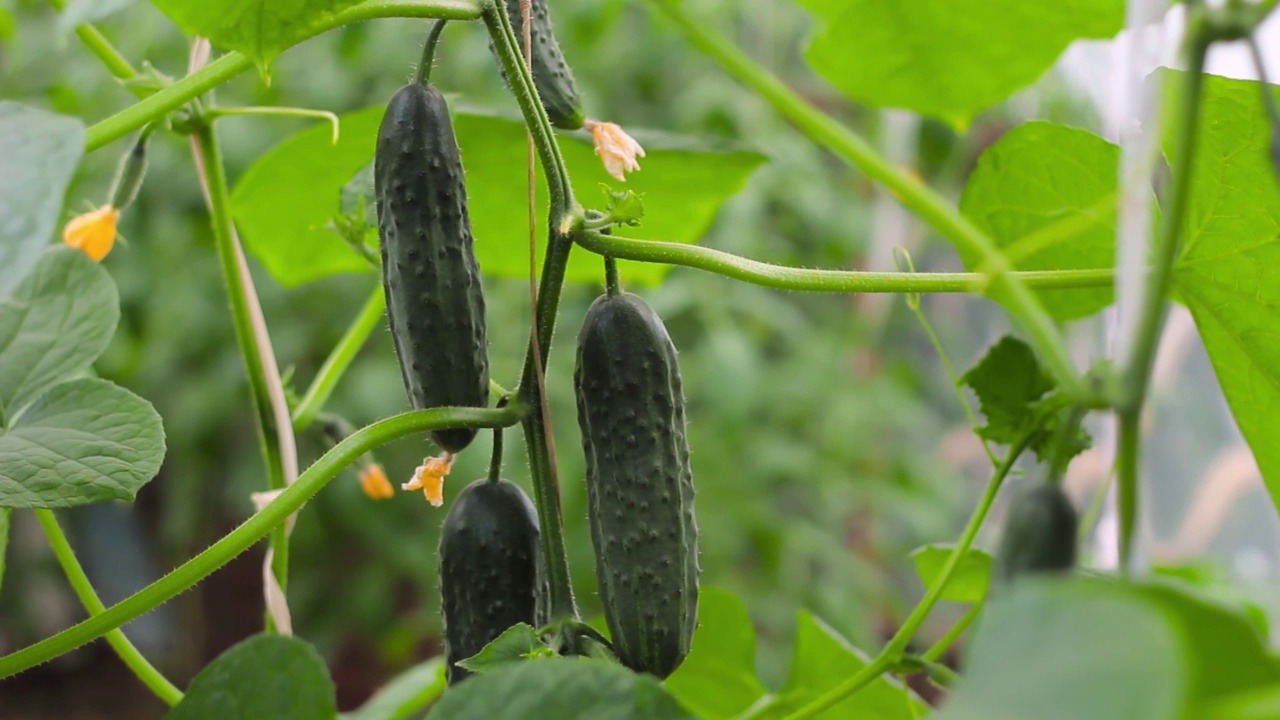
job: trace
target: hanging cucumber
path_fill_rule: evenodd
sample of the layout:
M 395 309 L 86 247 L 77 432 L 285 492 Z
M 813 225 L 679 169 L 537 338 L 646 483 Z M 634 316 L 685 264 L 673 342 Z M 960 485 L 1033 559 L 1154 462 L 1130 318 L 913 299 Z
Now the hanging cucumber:
M 1078 523 L 1076 512 L 1069 499 L 1057 484 L 1041 483 L 1024 491 L 1015 498 L 1010 506 L 997 557 L 997 574 L 1006 582 L 1028 574 L 1065 571 L 1075 567 Z
M 564 57 L 553 31 L 547 0 L 532 0 L 530 13 L 532 49 L 531 70 L 536 90 L 552 124 L 560 129 L 573 130 L 582 128 L 585 118 L 582 102 L 572 72 Z M 520 0 L 504 0 L 509 19 L 523 48 L 522 18 L 520 8 Z M 510 87 L 510 82 L 503 70 L 503 77 Z
M 636 295 L 615 292 L 597 299 L 590 309 L 579 336 L 575 379 L 579 418 L 586 461 L 590 519 L 601 599 L 617 656 L 628 668 L 666 678 L 686 657 L 696 622 L 699 571 L 693 485 L 686 433 L 685 407 L 676 351 L 659 316 Z
M 479 267 L 474 252 L 463 168 L 447 105 L 439 91 L 426 82 L 438 26 L 433 31 L 420 73 L 421 80 L 402 87 L 389 102 L 379 130 L 375 154 L 374 184 L 389 323 L 406 390 L 415 409 L 449 406 L 486 407 L 489 389 L 485 310 Z M 458 453 L 474 439 L 475 429 L 457 428 L 434 431 L 430 436 L 446 452 Z

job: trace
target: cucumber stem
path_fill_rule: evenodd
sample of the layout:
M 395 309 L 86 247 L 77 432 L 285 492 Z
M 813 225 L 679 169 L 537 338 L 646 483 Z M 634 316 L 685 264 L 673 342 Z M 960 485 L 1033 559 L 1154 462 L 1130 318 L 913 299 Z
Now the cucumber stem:
M 610 297 L 614 297 L 620 294 L 620 285 L 616 260 L 613 256 L 605 255 L 604 259 L 606 282 L 606 291 Z
M 420 62 L 415 74 L 414 82 L 424 86 L 428 84 L 435 51 L 441 34 L 447 19 L 436 19 L 432 25 L 425 40 Z
M 500 479 L 503 455 L 503 447 L 505 427 L 495 427 L 493 430 L 493 435 L 491 459 L 487 478 L 490 483 L 497 483 Z M 496 405 L 496 409 L 502 409 L 508 404 L 509 398 L 503 396 Z

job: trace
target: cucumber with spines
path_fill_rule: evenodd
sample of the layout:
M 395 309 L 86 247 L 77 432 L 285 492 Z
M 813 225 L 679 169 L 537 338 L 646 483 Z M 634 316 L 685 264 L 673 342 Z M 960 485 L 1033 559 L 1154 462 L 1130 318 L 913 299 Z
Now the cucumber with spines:
M 1075 566 L 1078 537 L 1078 522 L 1076 512 L 1070 500 L 1057 484 L 1042 483 L 1023 491 L 1015 497 L 1010 506 L 996 560 L 997 576 L 1006 583 L 1025 575 L 1068 571 Z
M 555 37 L 547 0 L 531 0 L 531 37 L 532 45 L 531 68 L 535 88 L 553 126 L 568 130 L 576 130 L 583 126 L 585 118 L 582 102 L 573 74 Z M 503 0 L 511 24 L 523 50 L 522 20 L 519 0 Z M 510 87 L 510 82 L 503 69 L 503 78 Z

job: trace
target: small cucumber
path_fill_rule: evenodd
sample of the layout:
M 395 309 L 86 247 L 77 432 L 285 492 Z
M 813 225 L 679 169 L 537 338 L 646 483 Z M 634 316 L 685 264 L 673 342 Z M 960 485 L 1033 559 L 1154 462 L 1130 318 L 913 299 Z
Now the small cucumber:
M 375 154 L 374 181 L 387 309 L 392 337 L 408 394 L 414 409 L 448 406 L 486 407 L 489 391 L 485 306 L 479 268 L 474 252 L 463 168 L 447 105 L 438 89 L 413 82 L 400 89 L 390 100 L 380 127 Z M 431 438 L 445 451 L 457 453 L 470 444 L 476 433 L 475 429 L 457 428 L 434 431 Z
M 1066 494 L 1056 484 L 1042 483 L 1024 491 L 1015 497 L 1009 509 L 997 557 L 997 572 L 999 577 L 1007 582 L 1028 574 L 1067 571 L 1075 566 L 1078 522 L 1075 510 Z
M 665 679 L 686 657 L 696 623 L 699 572 L 693 484 L 686 431 L 685 405 L 676 351 L 660 318 L 639 296 L 622 293 L 599 297 L 591 307 L 579 336 L 575 378 L 579 420 L 587 466 L 589 513 L 601 596 L 615 652 L 625 666 Z
M 585 116 L 581 99 L 571 70 L 555 37 L 549 12 L 548 0 L 532 0 L 531 5 L 532 74 L 536 90 L 553 126 L 568 130 L 575 130 L 583 127 Z M 523 49 L 522 19 L 519 0 L 505 0 L 505 6 L 510 20 Z M 504 70 L 503 79 L 510 85 Z
M 531 500 L 520 487 L 506 480 L 481 479 L 470 484 L 454 499 L 442 526 L 439 550 L 439 567 L 448 679 L 450 686 L 471 674 L 455 663 L 473 656 L 510 627 L 519 623 L 526 623 L 537 627 L 544 623 L 542 598 L 545 594 L 540 546 L 540 531 L 537 515 Z

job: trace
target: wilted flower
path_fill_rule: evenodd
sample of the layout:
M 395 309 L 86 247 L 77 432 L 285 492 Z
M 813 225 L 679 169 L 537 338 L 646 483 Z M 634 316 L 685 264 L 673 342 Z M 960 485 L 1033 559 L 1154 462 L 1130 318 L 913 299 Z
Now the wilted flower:
M 638 171 L 640 167 L 635 157 L 645 157 L 644 149 L 617 124 L 592 120 L 585 120 L 584 127 L 592 133 L 596 149 L 608 173 L 620 181 L 625 181 L 625 172 Z
M 112 249 L 116 236 L 116 228 L 120 212 L 110 205 L 106 205 L 78 216 L 69 221 L 64 228 L 63 239 L 67 245 L 81 250 L 95 261 L 101 261 Z
M 447 452 L 439 457 L 426 458 L 422 464 L 416 468 L 412 479 L 400 487 L 405 490 L 423 490 L 425 498 L 432 506 L 439 507 L 443 505 L 443 485 L 444 479 L 450 472 L 454 455 Z
M 384 469 L 380 463 L 371 463 L 360 470 L 359 477 L 363 491 L 370 498 L 376 500 L 392 498 L 394 494 L 394 488 L 388 479 Z

